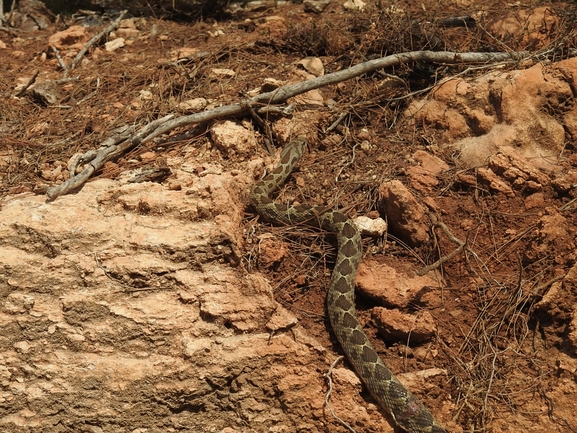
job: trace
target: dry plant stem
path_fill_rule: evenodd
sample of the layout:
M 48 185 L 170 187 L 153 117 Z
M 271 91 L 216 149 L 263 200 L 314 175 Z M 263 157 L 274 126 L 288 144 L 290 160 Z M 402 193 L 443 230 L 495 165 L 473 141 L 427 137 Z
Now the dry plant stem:
M 553 284 L 564 279 L 566 275 L 559 275 L 534 288 L 531 293 L 530 296 L 537 297 L 542 297 L 545 295 L 545 291 Z
M 459 246 L 449 254 L 442 257 L 432 264 L 424 267 L 415 273 L 420 276 L 424 275 L 430 271 L 437 269 L 443 264 L 462 252 L 466 247 L 466 243 L 455 237 L 451 232 L 448 227 L 435 216 L 430 213 L 429 215 L 433 221 L 435 227 L 440 227 L 450 240 L 455 243 Z
M 292 104 L 289 104 L 285 106 L 266 106 L 260 107 L 257 111 L 258 114 L 262 116 L 268 116 L 272 114 L 280 116 L 281 115 L 286 116 L 290 116 L 293 112 L 293 108 Z
M 274 155 L 274 149 L 273 144 L 275 141 L 274 136 L 273 138 L 274 133 L 270 127 L 255 111 L 252 106 L 249 105 L 247 108 L 252 118 L 266 135 L 265 142 L 269 155 Z
M 397 54 L 361 63 L 352 67 L 303 82 L 281 87 L 273 91 L 255 96 L 252 100 L 256 102 L 275 104 L 280 103 L 293 96 L 328 85 L 335 84 L 373 71 L 405 63 L 426 62 L 448 64 L 485 64 L 506 61 L 517 61 L 529 57 L 530 52 L 492 53 L 466 53 L 446 52 L 416 51 L 405 53 Z
M 99 149 L 89 151 L 83 154 L 79 153 L 73 156 L 70 166 L 70 179 L 75 178 L 78 167 L 82 164 L 85 164 L 97 158 L 100 154 L 104 155 L 111 152 L 109 149 L 121 142 L 128 139 L 133 132 L 134 134 L 135 127 L 125 127 L 115 132 L 115 135 L 108 138 L 101 143 Z M 79 177 L 82 174 L 78 174 Z
M 345 113 L 341 113 L 337 119 L 324 131 L 325 134 L 331 131 L 337 127 L 349 114 L 349 112 L 343 112 Z
M 69 73 L 69 69 L 65 62 L 64 61 L 57 48 L 53 46 L 51 46 L 51 48 L 54 54 L 58 61 L 61 68 L 63 69 L 65 77 Z
M 343 420 L 335 414 L 331 406 L 329 401 L 332 391 L 333 387 L 332 376 L 332 372 L 337 363 L 341 361 L 345 357 L 339 356 L 333 363 L 330 367 L 328 371 L 325 376 L 328 382 L 329 388 L 325 396 L 325 404 L 328 409 L 333 417 L 337 420 L 346 428 L 352 433 L 356 433 L 356 431 Z
M 119 156 L 143 142 L 143 136 L 145 136 L 160 125 L 170 119 L 173 115 L 167 115 L 148 124 L 138 133 L 130 139 L 126 140 L 133 133 L 134 127 L 129 128 L 117 136 L 104 141 L 99 151 L 95 151 L 87 152 L 81 159 L 82 162 L 91 161 L 86 166 L 83 171 L 58 186 L 51 188 L 47 191 L 48 201 L 52 201 L 59 196 L 84 184 L 93 173 L 103 167 L 105 163 Z M 118 141 L 122 143 L 117 145 Z M 75 161 L 76 164 L 81 161 Z
M 207 111 L 179 117 L 163 124 L 156 129 L 142 141 L 144 143 L 160 135 L 176 128 L 209 121 L 225 117 L 239 115 L 244 113 L 246 109 L 244 104 L 239 104 L 241 103 L 220 107 Z
M 113 146 L 110 150 L 106 149 L 99 150 L 100 156 L 84 170 L 73 178 L 69 179 L 60 185 L 49 189 L 47 194 L 50 201 L 81 185 L 97 170 L 103 167 L 104 163 L 120 155 L 122 151 L 132 149 L 135 145 L 144 143 L 160 135 L 176 128 L 209 121 L 225 117 L 238 116 L 247 112 L 249 107 L 258 107 L 262 105 L 285 103 L 287 99 L 295 96 L 321 87 L 338 83 L 380 69 L 405 63 L 424 62 L 455 64 L 481 63 L 485 64 L 493 62 L 516 61 L 530 56 L 529 52 L 495 53 L 466 53 L 446 52 L 417 51 L 397 54 L 365 62 L 344 70 L 329 74 L 306 81 L 280 87 L 270 92 L 263 93 L 235 104 L 219 107 L 203 112 L 179 117 L 168 121 L 173 115 L 166 116 L 147 125 L 138 133 L 138 137 L 129 140 L 129 144 L 125 146 Z M 118 25 L 123 14 L 119 18 L 87 43 L 86 48 L 108 31 L 114 29 Z M 84 48 L 77 56 L 83 55 L 86 50 Z M 74 60 L 70 70 L 75 65 Z
M 528 52 L 500 53 L 466 53 L 417 51 L 393 55 L 359 64 L 347 69 L 306 81 L 284 86 L 269 92 L 264 93 L 239 103 L 220 107 L 207 111 L 180 117 L 164 124 L 142 141 L 145 142 L 175 128 L 208 121 L 223 117 L 239 115 L 245 113 L 248 106 L 257 106 L 263 104 L 279 104 L 294 96 L 328 85 L 335 84 L 376 70 L 409 62 L 428 62 L 454 64 L 498 62 L 509 60 L 519 60 L 529 56 Z
M 577 198 L 575 198 L 566 203 L 560 207 L 559 208 L 560 211 L 565 211 L 571 208 L 571 206 L 577 202 Z
M 83 47 L 78 53 L 73 60 L 69 68 L 65 69 L 65 76 L 67 76 L 70 71 L 73 70 L 82 59 L 90 47 L 100 40 L 103 36 L 117 29 L 121 21 L 127 13 L 127 10 L 125 10 L 120 13 L 119 17 L 100 32 L 91 38 Z
M 25 85 L 25 86 L 18 91 L 15 95 L 17 97 L 19 97 L 23 95 L 32 84 L 34 84 L 39 73 L 39 70 L 36 70 L 33 75 L 30 79 Z

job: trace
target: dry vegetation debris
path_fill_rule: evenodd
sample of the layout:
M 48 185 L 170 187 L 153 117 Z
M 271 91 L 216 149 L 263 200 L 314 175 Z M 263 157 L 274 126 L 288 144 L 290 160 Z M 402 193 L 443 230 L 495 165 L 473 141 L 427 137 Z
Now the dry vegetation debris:
M 386 180 L 401 180 L 428 209 L 428 241 L 411 242 L 398 231 L 365 240 L 366 257 L 404 272 L 423 267 L 445 257 L 438 277 L 440 296 L 423 289 L 412 303 L 400 306 L 411 315 L 424 309 L 435 321 L 437 336 L 426 349 L 412 340 L 402 341 L 374 325 L 382 316 L 369 314 L 370 295 L 360 299 L 361 315 L 372 333 L 389 335 L 386 345 L 378 341 L 379 350 L 395 371 L 413 371 L 437 367 L 447 370 L 449 381 L 440 376 L 421 388 L 425 400 L 455 431 L 576 430 L 572 402 L 577 341 L 576 213 L 576 176 L 574 101 L 575 81 L 570 59 L 561 68 L 558 62 L 575 55 L 575 12 L 571 4 L 503 7 L 502 3 L 473 2 L 465 9 L 451 4 L 424 2 L 422 9 L 403 2 L 370 2 L 363 11 L 345 11 L 339 2 L 330 2 L 320 15 L 308 12 L 299 4 L 240 11 L 227 20 L 205 19 L 187 26 L 147 16 L 120 21 L 114 33 L 104 32 L 111 41 L 123 39 L 124 46 L 93 45 L 64 79 L 63 65 L 70 65 L 82 45 L 105 27 L 76 28 L 78 38 L 49 49 L 48 38 L 66 27 L 60 23 L 27 32 L 0 28 L 4 61 L 0 68 L 0 193 L 5 201 L 43 193 L 68 178 L 74 154 L 91 152 L 111 137 L 127 137 L 141 126 L 173 116 L 235 104 L 259 91 L 311 78 L 298 64 L 306 57 L 319 57 L 327 75 L 369 60 L 410 51 L 500 52 L 529 51 L 535 55 L 520 63 L 511 61 L 474 67 L 426 62 L 405 62 L 331 86 L 294 104 L 292 118 L 281 112 L 245 115 L 242 130 L 262 142 L 273 135 L 285 140 L 293 134 L 308 134 L 313 146 L 285 197 L 339 205 L 349 212 L 365 215 L 378 214 L 384 207 L 382 189 Z M 251 225 L 242 264 L 249 270 L 264 270 L 277 285 L 276 298 L 296 314 L 301 324 L 326 347 L 333 347 L 324 321 L 325 263 L 331 262 L 331 245 L 306 229 L 271 228 Z M 243 149 L 226 140 L 211 150 L 218 141 L 213 122 L 170 130 L 106 164 L 96 177 L 116 179 L 120 173 L 140 169 L 152 170 L 172 192 L 191 187 L 180 180 L 164 176 L 192 154 L 197 162 L 186 173 L 257 171 L 251 158 L 265 152 L 251 141 Z M 483 163 L 468 165 L 442 143 L 479 137 L 530 102 L 511 99 L 510 113 L 491 109 L 502 106 L 503 92 L 495 91 L 495 77 L 516 70 L 508 79 L 527 73 L 543 78 L 535 93 L 547 86 L 530 117 L 541 119 L 543 129 L 527 129 L 524 141 L 547 141 L 535 131 L 551 131 L 557 138 L 555 169 L 545 169 L 521 152 L 501 151 Z M 123 205 L 140 215 L 153 215 L 163 207 L 144 198 Z M 4 304 L 8 314 L 28 314 L 25 296 Z M 197 205 L 207 198 L 199 190 L 193 219 L 211 218 L 214 208 Z M 438 170 L 417 153 L 424 151 L 444 160 L 450 169 Z M 81 307 L 69 301 L 68 323 L 82 322 Z M 162 397 L 183 412 L 186 405 L 168 392 Z M 355 426 L 358 431 L 379 431 L 374 422 Z M 460 92 L 457 82 L 480 89 L 475 93 Z M 161 429 L 164 413 L 159 408 L 153 425 Z M 25 358 L 30 350 L 19 342 L 16 349 Z M 421 109 L 425 104 L 442 106 L 442 110 Z M 255 326 L 231 320 L 226 326 Z M 217 317 L 219 308 L 211 303 L 210 314 Z M 567 85 L 559 91 L 554 78 Z M 3 294 L 15 289 L 3 283 Z M 465 17 L 450 25 L 449 17 Z M 339 427 L 325 419 L 330 431 Z M 494 87 L 478 85 L 484 79 Z

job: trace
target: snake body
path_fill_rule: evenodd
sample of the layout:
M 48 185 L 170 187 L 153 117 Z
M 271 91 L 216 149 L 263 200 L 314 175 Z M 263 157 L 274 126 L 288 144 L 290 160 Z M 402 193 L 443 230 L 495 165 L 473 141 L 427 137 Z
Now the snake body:
M 269 174 L 253 186 L 250 195 L 251 204 L 262 217 L 273 223 L 288 225 L 305 224 L 315 226 L 336 234 L 338 247 L 338 252 L 327 296 L 327 310 L 332 328 L 347 358 L 372 395 L 385 410 L 389 412 L 397 425 L 409 433 L 442 433 L 447 431 L 434 418 L 420 400 L 404 387 L 380 358 L 370 343 L 357 318 L 354 299 L 354 286 L 358 267 L 362 257 L 362 245 L 360 235 L 352 220 L 343 213 L 318 206 L 300 205 L 289 205 L 276 202 L 269 196 L 283 184 L 302 156 L 306 148 L 306 139 L 298 138 L 289 143 L 282 151 L 279 165 Z

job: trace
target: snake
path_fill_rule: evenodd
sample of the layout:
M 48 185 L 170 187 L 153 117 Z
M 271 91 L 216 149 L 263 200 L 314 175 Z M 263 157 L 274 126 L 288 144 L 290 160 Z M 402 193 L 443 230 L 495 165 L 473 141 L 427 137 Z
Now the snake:
M 307 148 L 306 138 L 299 137 L 292 140 L 281 151 L 279 164 L 269 173 L 253 185 L 250 194 L 250 204 L 262 218 L 273 224 L 286 225 L 296 225 L 303 224 L 320 228 L 336 235 L 338 250 L 327 293 L 326 306 L 331 327 L 347 359 L 370 393 L 382 408 L 389 413 L 396 425 L 409 433 L 442 433 L 446 431 L 419 399 L 413 394 L 399 381 L 374 350 L 358 319 L 355 307 L 355 283 L 358 267 L 362 258 L 362 243 L 360 234 L 353 221 L 343 213 L 327 207 L 302 204 L 287 204 L 274 201 L 270 196 L 273 192 L 281 187 L 294 169 Z

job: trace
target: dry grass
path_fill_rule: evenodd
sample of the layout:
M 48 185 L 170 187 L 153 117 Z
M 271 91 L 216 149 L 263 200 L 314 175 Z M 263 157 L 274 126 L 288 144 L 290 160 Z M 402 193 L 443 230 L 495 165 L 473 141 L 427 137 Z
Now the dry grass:
M 404 3 L 405 15 L 383 5 L 381 9 L 375 6 L 365 15 L 330 16 L 321 20 L 290 20 L 285 36 L 228 44 L 202 38 L 209 26 L 205 23 L 182 29 L 170 23 L 157 22 L 161 30 L 175 37 L 170 43 L 145 46 L 152 55 L 133 64 L 120 64 L 106 57 L 96 60 L 90 70 L 81 70 L 79 81 L 68 84 L 65 96 L 56 107 L 43 107 L 31 100 L 6 97 L 0 107 L 1 197 L 24 190 L 40 193 L 66 176 L 66 163 L 72 154 L 94 148 L 116 127 L 132 123 L 141 124 L 174 111 L 177 102 L 201 96 L 224 104 L 236 100 L 267 76 L 285 79 L 287 66 L 304 55 L 331 56 L 326 67 L 334 71 L 371 58 L 404 51 L 448 48 L 459 51 L 491 51 L 533 49 L 549 52 L 549 60 L 559 60 L 576 47 L 577 35 L 572 15 L 552 6 L 550 12 L 560 18 L 558 25 L 548 30 L 548 42 L 524 41 L 528 31 L 515 39 L 503 39 L 487 30 L 492 19 L 502 13 L 500 2 L 485 10 L 475 28 L 443 28 L 433 24 L 440 17 L 463 12 L 437 2 L 426 12 Z M 443 275 L 468 291 L 472 320 L 455 329 L 448 320 L 439 341 L 451 340 L 457 343 L 446 345 L 444 362 L 451 374 L 458 422 L 474 431 L 489 431 L 492 420 L 505 412 L 522 411 L 526 400 L 545 393 L 541 382 L 551 377 L 551 365 L 544 362 L 542 349 L 537 345 L 539 326 L 533 306 L 554 278 L 550 255 L 530 264 L 519 260 L 537 220 L 535 215 L 517 235 L 505 241 L 504 229 L 520 224 L 514 217 L 497 215 L 486 191 L 463 191 L 452 177 L 438 195 L 452 195 L 455 202 L 474 194 L 480 209 L 476 229 L 466 233 L 458 227 L 462 213 L 456 212 L 447 223 L 467 245 L 462 254 L 444 265 Z M 318 129 L 328 128 L 339 116 L 343 116 L 335 132 L 346 138 L 332 148 L 322 149 L 319 159 L 304 159 L 302 172 L 314 173 L 298 196 L 303 202 L 336 204 L 363 215 L 377 208 L 379 183 L 400 175 L 407 164 L 406 156 L 427 141 L 427 132 L 399 120 L 404 109 L 418 91 L 425 92 L 441 80 L 463 72 L 472 76 L 483 71 L 437 65 L 405 65 L 385 72 L 395 78 L 377 73 L 348 82 L 336 89 L 325 90 L 336 102 L 334 110 L 326 110 Z M 288 248 L 289 255 L 266 270 L 279 287 L 279 300 L 320 324 L 324 319 L 323 299 L 335 248 L 318 231 L 299 228 L 275 228 L 251 225 L 250 245 L 245 260 L 248 270 L 265 269 L 258 265 L 260 235 L 270 233 Z M 145 163 L 138 158 L 146 150 L 177 153 L 206 132 L 205 126 L 183 139 L 155 143 L 127 155 L 105 174 L 110 176 Z M 452 251 L 455 246 L 445 238 L 438 244 L 408 253 L 398 246 L 392 251 L 412 257 L 415 268 Z M 208 51 L 206 56 L 177 63 L 160 57 L 188 42 Z M 11 60 L 11 73 L 0 74 L 0 90 L 11 94 L 19 77 L 32 75 L 33 69 Z M 354 138 L 365 127 L 374 132 L 372 149 L 353 158 Z M 231 80 L 214 80 L 209 71 L 214 67 L 234 69 L 238 74 Z M 376 245 L 381 252 L 383 240 L 367 240 L 368 246 Z M 29 48 L 30 57 L 43 50 L 42 46 Z M 49 179 L 49 175 L 60 167 L 62 176 Z M 49 78 L 57 78 L 58 72 L 46 67 Z M 230 24 L 230 31 L 244 32 L 240 25 Z M 150 91 L 150 99 L 139 98 L 142 90 Z M 306 284 L 297 284 L 304 275 Z

